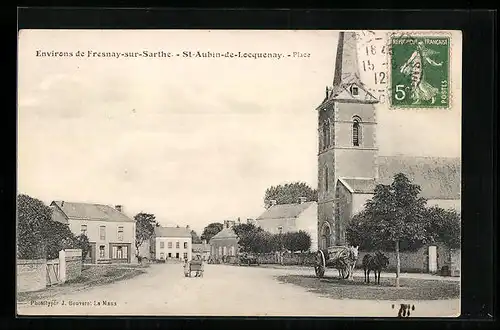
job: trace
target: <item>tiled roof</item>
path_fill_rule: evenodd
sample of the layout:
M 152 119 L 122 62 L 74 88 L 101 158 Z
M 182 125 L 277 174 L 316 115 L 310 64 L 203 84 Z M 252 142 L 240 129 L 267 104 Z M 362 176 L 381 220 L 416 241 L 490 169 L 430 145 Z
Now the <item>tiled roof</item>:
M 238 237 L 232 228 L 226 228 L 228 227 L 224 228 L 218 233 L 211 238 L 211 240 L 216 239 L 236 238 Z
M 133 222 L 135 221 L 113 207 L 108 205 L 97 204 L 87 203 L 80 203 L 61 201 L 53 201 L 51 204 L 52 207 L 58 207 L 64 214 L 68 219 L 89 220 L 93 220 L 117 222 Z
M 376 183 L 375 179 L 359 178 L 339 178 L 339 179 L 351 192 L 356 193 L 373 193 L 376 185 Z
M 255 220 L 275 219 L 288 218 L 286 219 L 292 218 L 296 218 L 303 212 L 312 205 L 316 205 L 316 202 L 304 202 L 306 203 L 287 204 L 277 205 L 271 206 Z
M 155 236 L 158 237 L 192 237 L 191 234 L 191 230 L 188 229 L 183 227 L 155 227 Z
M 414 183 L 420 185 L 422 197 L 429 199 L 460 199 L 461 193 L 461 158 L 429 157 L 391 156 L 386 156 L 377 158 L 378 164 L 379 183 L 390 184 L 397 173 L 403 173 Z
M 414 184 L 418 184 L 421 188 L 421 196 L 427 199 L 460 199 L 461 193 L 461 164 L 459 158 L 425 157 L 395 156 L 377 157 L 378 165 L 378 171 L 379 177 L 377 181 L 369 178 L 347 178 L 343 177 L 338 179 L 349 189 L 354 193 L 373 193 L 375 188 L 376 184 L 391 184 L 396 174 L 401 173 L 405 174 Z

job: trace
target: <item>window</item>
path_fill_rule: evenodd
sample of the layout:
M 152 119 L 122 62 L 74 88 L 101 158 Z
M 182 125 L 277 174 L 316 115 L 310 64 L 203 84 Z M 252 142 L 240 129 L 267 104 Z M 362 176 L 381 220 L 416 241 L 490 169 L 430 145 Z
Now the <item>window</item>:
M 326 120 L 323 125 L 323 149 L 330 147 L 330 140 L 331 142 L 330 133 L 330 124 L 329 120 Z
M 100 226 L 99 230 L 100 229 L 99 233 L 100 231 L 100 240 L 105 240 L 106 238 L 106 230 L 105 226 Z
M 176 259 L 179 259 L 179 253 L 176 253 Z
M 160 253 L 160 259 L 164 259 L 165 258 L 165 254 L 163 253 L 164 252 Z
M 186 259 L 188 258 L 188 253 L 185 252 L 183 255 L 183 258 Z
M 117 238 L 119 241 L 123 241 L 123 230 L 124 230 L 123 226 L 119 226 L 118 229 Z
M 168 242 L 168 248 L 171 249 L 172 247 L 172 242 Z
M 126 248 L 121 246 L 113 246 L 112 249 L 112 258 L 115 259 L 124 259 L 126 254 Z
M 353 96 L 357 96 L 359 95 L 359 91 L 358 86 L 354 85 L 352 85 L 351 88 L 351 93 Z
M 188 247 L 188 243 L 186 242 L 184 242 L 184 249 L 187 249 Z
M 160 243 L 160 249 L 163 249 L 164 247 L 164 243 L 162 240 Z
M 86 235 L 87 235 L 87 225 L 81 225 L 81 234 Z
M 180 247 L 180 243 L 178 242 L 176 242 L 176 248 L 179 249 Z
M 329 174 L 328 167 L 325 167 L 324 170 L 324 183 L 325 191 L 328 192 L 329 188 Z
M 100 258 L 104 258 L 105 256 L 105 246 L 103 245 L 102 244 L 99 248 L 99 256 Z
M 172 257 L 172 253 L 168 253 L 168 257 L 171 258 Z
M 361 120 L 359 117 L 355 117 L 353 118 L 352 131 L 352 140 L 353 146 L 360 146 L 361 140 L 361 123 L 360 125 Z

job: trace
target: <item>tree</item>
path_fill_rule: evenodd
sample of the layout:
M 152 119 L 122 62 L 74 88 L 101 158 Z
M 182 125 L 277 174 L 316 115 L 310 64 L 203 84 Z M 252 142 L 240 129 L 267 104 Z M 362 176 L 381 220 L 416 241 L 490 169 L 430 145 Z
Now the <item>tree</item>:
M 82 260 L 83 262 L 86 258 L 90 250 L 91 246 L 87 236 L 84 234 L 80 234 L 80 235 L 76 237 L 75 244 L 76 248 L 81 249 L 82 251 Z
M 32 259 L 45 258 L 45 252 L 43 246 L 43 242 L 44 238 L 42 232 L 42 228 L 51 221 L 52 210 L 41 201 L 24 194 L 17 195 L 17 257 L 20 259 Z
M 17 199 L 18 213 L 18 229 L 17 256 L 21 259 L 35 259 L 39 258 L 56 259 L 59 255 L 59 251 L 69 248 L 77 248 L 77 239 L 66 224 L 52 220 L 52 209 L 41 201 L 26 195 L 20 194 Z
M 428 225 L 426 214 L 426 200 L 419 196 L 420 186 L 411 183 L 404 174 L 400 173 L 395 175 L 391 185 L 377 185 L 372 199 L 366 202 L 364 211 L 352 219 L 349 224 L 346 233 L 347 238 L 350 243 L 384 249 L 388 248 L 388 244 L 392 245 L 395 252 L 397 261 L 396 270 L 396 287 L 399 287 L 400 261 L 400 248 L 402 242 L 407 249 L 415 248 L 432 238 L 427 231 Z
M 275 200 L 277 204 L 290 204 L 298 202 L 300 197 L 305 197 L 307 201 L 317 201 L 318 197 L 317 190 L 313 189 L 304 182 L 296 182 L 292 183 L 287 183 L 283 185 L 272 186 L 266 190 L 264 198 L 264 204 L 267 209 L 270 205 L 270 201 Z
M 202 241 L 195 231 L 193 230 L 191 230 L 192 242 L 194 244 L 198 244 L 202 243 Z
M 220 232 L 223 228 L 224 227 L 222 223 L 216 223 L 211 223 L 207 226 L 205 227 L 201 236 L 201 239 L 206 241 L 209 242 L 211 238 Z
M 432 236 L 432 240 L 435 242 L 441 242 L 452 248 L 460 248 L 461 240 L 461 232 L 460 215 L 457 211 L 452 209 L 446 210 L 437 206 L 431 206 L 426 211 L 426 217 L 428 220 L 428 226 L 427 230 Z
M 154 235 L 155 227 L 157 227 L 157 223 L 156 220 L 155 215 L 147 213 L 141 212 L 135 215 L 134 219 L 136 223 L 136 237 L 135 242 L 136 252 L 136 256 L 139 256 L 139 249 L 143 242 L 149 240 Z
M 263 236 L 258 235 L 261 232 L 263 232 L 262 228 L 258 227 L 253 224 L 249 223 L 242 223 L 232 227 L 238 237 L 238 243 L 242 252 L 260 252 L 262 249 L 263 240 Z
M 71 231 L 68 225 L 63 223 L 51 220 L 43 227 L 42 233 L 44 238 L 45 248 L 45 254 L 47 259 L 55 259 L 59 257 L 59 251 L 66 249 L 70 249 L 77 248 L 76 242 L 76 238 Z

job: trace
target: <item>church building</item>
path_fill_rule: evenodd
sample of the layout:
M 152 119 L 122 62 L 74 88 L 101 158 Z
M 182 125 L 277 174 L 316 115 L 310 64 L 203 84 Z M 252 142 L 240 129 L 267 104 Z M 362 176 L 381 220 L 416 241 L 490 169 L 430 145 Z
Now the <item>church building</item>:
M 318 244 L 321 249 L 334 245 L 346 245 L 345 229 L 352 216 L 363 209 L 365 202 L 373 196 L 374 189 L 377 184 L 390 184 L 397 173 L 403 173 L 414 183 L 421 186 L 421 196 L 427 198 L 428 204 L 460 210 L 461 168 L 460 158 L 397 156 L 379 156 L 376 136 L 377 126 L 376 105 L 378 101 L 368 90 L 361 80 L 359 72 L 355 32 L 340 32 L 332 87 L 326 89 L 326 97 L 316 109 L 318 113 L 318 133 L 319 137 L 318 164 Z

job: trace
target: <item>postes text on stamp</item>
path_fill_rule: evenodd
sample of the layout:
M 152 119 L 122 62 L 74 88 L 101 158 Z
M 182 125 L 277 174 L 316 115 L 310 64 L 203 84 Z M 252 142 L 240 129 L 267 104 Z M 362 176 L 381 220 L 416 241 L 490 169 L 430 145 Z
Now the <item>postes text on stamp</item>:
M 450 76 L 449 72 L 450 52 L 450 38 L 445 36 L 409 36 L 411 35 L 397 36 L 392 35 L 390 40 L 391 82 L 391 90 L 390 94 L 391 104 L 392 108 L 450 108 Z

